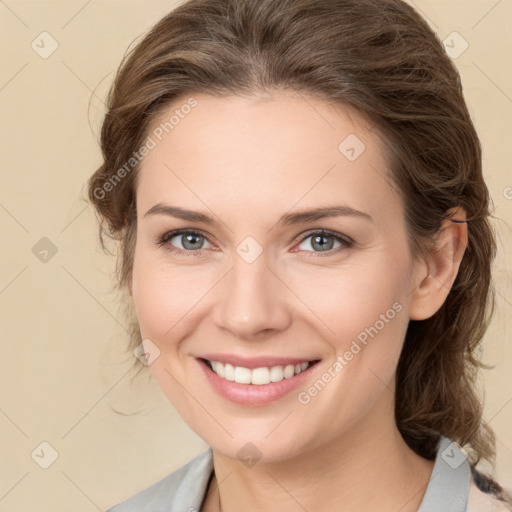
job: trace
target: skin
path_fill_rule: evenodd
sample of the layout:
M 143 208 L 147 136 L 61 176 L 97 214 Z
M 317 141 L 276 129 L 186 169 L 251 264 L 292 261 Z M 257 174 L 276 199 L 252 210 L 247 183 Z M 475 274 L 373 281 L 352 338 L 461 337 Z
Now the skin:
M 288 91 L 277 91 L 270 96 L 226 97 L 195 95 L 198 105 L 143 159 L 137 185 L 137 238 L 130 290 L 144 339 L 150 339 L 160 352 L 150 367 L 162 390 L 189 426 L 214 449 L 214 474 L 203 509 L 207 511 L 335 511 L 342 510 L 417 511 L 432 472 L 433 463 L 418 456 L 404 443 L 394 420 L 394 375 L 409 320 L 428 318 L 442 305 L 454 280 L 467 242 L 466 224 L 446 222 L 439 233 L 437 251 L 415 261 L 410 254 L 402 202 L 391 183 L 386 162 L 386 147 L 374 129 L 356 112 Z M 322 359 L 309 376 L 307 385 L 270 404 L 256 407 L 233 404 L 215 392 L 200 370 L 196 358 L 211 351 L 248 356 L 268 355 Z M 301 404 L 296 397 L 333 365 L 337 354 L 343 354 L 361 331 L 375 323 L 396 302 L 403 308 L 308 404 Z M 277 225 L 280 216 L 291 211 L 343 204 L 371 216 L 336 216 L 293 225 Z M 160 246 L 155 242 L 168 231 L 184 228 L 200 230 L 207 238 L 196 255 L 175 253 L 168 248 L 187 250 L 180 235 Z M 144 215 L 158 202 L 204 213 L 220 221 L 219 227 L 180 219 L 163 214 Z M 298 242 L 297 237 L 323 228 L 354 240 L 352 247 L 328 238 L 334 248 L 323 253 L 310 237 Z M 349 161 L 337 148 L 349 134 L 355 134 L 367 147 L 355 161 Z M 250 235 L 264 251 L 250 264 L 236 253 L 237 246 Z M 236 453 L 250 441 L 262 455 L 252 468 L 239 459 Z M 161 119 L 167 117 L 187 99 L 171 104 Z M 462 209 L 456 218 L 465 218 Z

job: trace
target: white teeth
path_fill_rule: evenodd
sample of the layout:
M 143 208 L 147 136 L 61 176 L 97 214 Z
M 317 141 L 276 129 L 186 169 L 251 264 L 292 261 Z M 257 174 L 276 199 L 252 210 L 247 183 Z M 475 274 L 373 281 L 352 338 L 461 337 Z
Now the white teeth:
M 285 366 L 283 371 L 284 377 L 285 378 L 290 378 L 294 376 L 295 372 L 295 366 L 290 364 L 290 365 Z
M 250 372 L 251 374 L 251 383 L 257 385 L 262 385 L 271 383 L 270 374 L 270 369 L 263 367 L 254 369 Z
M 272 382 L 279 382 L 279 381 L 283 380 L 284 376 L 283 367 L 281 366 L 276 366 L 271 368 L 269 374 L 271 383 Z
M 213 370 L 219 377 L 242 384 L 264 385 L 273 382 L 278 382 L 284 379 L 290 378 L 301 373 L 309 367 L 309 362 L 298 363 L 295 365 L 291 364 L 284 366 L 265 367 L 250 369 L 243 367 L 235 367 L 228 363 L 224 364 L 217 361 L 209 361 Z
M 215 371 L 219 376 L 225 378 L 225 369 L 224 365 L 218 362 L 216 362 Z
M 243 384 L 250 384 L 251 382 L 251 370 L 243 367 L 235 367 L 234 374 L 234 378 L 235 382 Z
M 235 381 L 235 369 L 231 364 L 227 363 L 227 364 L 222 366 L 224 366 L 224 371 L 225 375 L 226 376 L 222 377 L 229 381 Z M 222 365 L 222 363 L 217 363 L 218 365 Z M 220 371 L 218 374 L 219 374 L 220 377 Z

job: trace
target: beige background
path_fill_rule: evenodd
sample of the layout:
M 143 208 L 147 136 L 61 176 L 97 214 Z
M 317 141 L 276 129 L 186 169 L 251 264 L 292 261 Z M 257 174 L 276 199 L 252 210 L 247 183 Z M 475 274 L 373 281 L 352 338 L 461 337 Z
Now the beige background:
M 0 72 L 1 154 L 0 223 L 2 239 L 0 286 L 1 327 L 0 388 L 0 512 L 100 511 L 151 484 L 207 447 L 179 418 L 154 382 L 145 375 L 131 382 L 129 371 L 133 357 L 124 352 L 126 336 L 117 297 L 110 290 L 113 259 L 100 253 L 96 238 L 97 230 L 92 209 L 81 199 L 85 182 L 101 161 L 97 141 L 105 94 L 126 47 L 175 5 L 170 1 L 0 1 L 1 68 Z M 512 357 L 511 238 L 512 204 L 511 143 L 512 85 L 512 4 L 510 0 L 437 1 L 417 0 L 415 4 L 443 39 L 456 30 L 470 46 L 455 60 L 462 76 L 466 97 L 484 148 L 485 173 L 495 204 L 495 226 L 501 242 L 494 273 L 499 294 L 497 314 L 485 340 L 484 361 L 497 366 L 481 377 L 486 392 L 485 417 L 498 436 L 497 479 L 512 488 Z M 45 30 L 58 42 L 58 49 L 45 60 L 31 46 L 32 40 L 40 52 L 51 49 L 49 36 L 38 36 Z M 50 462 L 51 448 L 39 445 L 46 440 L 59 456 L 46 470 L 38 464 Z M 45 255 L 43 237 L 50 239 L 58 252 Z

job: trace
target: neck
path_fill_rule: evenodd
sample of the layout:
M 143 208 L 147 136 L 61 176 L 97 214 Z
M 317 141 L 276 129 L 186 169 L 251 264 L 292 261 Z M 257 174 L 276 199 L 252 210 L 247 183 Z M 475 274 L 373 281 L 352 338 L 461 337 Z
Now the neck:
M 250 468 L 235 460 L 214 451 L 214 474 L 202 511 L 207 512 L 219 511 L 232 512 L 241 510 L 252 512 L 264 510 L 268 512 L 296 512 L 302 510 L 314 510 L 318 512 L 338 512 L 341 506 L 346 511 L 416 512 L 421 503 L 432 472 L 434 462 L 421 458 L 407 446 L 396 427 L 393 414 L 388 414 L 387 422 L 376 422 L 369 418 L 330 442 L 301 453 L 292 459 L 276 462 L 259 462 Z

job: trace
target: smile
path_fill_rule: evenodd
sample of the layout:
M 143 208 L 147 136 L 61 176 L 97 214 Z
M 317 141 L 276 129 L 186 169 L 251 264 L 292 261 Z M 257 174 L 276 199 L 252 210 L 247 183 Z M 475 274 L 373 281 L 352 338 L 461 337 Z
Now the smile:
M 212 354 L 207 357 L 196 358 L 201 372 L 214 391 L 226 399 L 236 404 L 254 407 L 267 405 L 284 397 L 300 386 L 304 386 L 306 381 L 312 378 L 312 372 L 318 373 L 319 359 L 312 360 L 269 357 L 262 357 L 249 359 L 240 357 L 217 355 Z M 222 357 L 223 361 L 219 361 Z
M 291 378 L 301 373 L 307 369 L 312 362 L 305 362 L 294 364 L 271 366 L 273 367 L 261 367 L 252 369 L 241 366 L 233 366 L 232 364 L 215 361 L 206 360 L 212 370 L 220 377 L 225 380 L 242 384 L 264 385 L 280 381 Z

